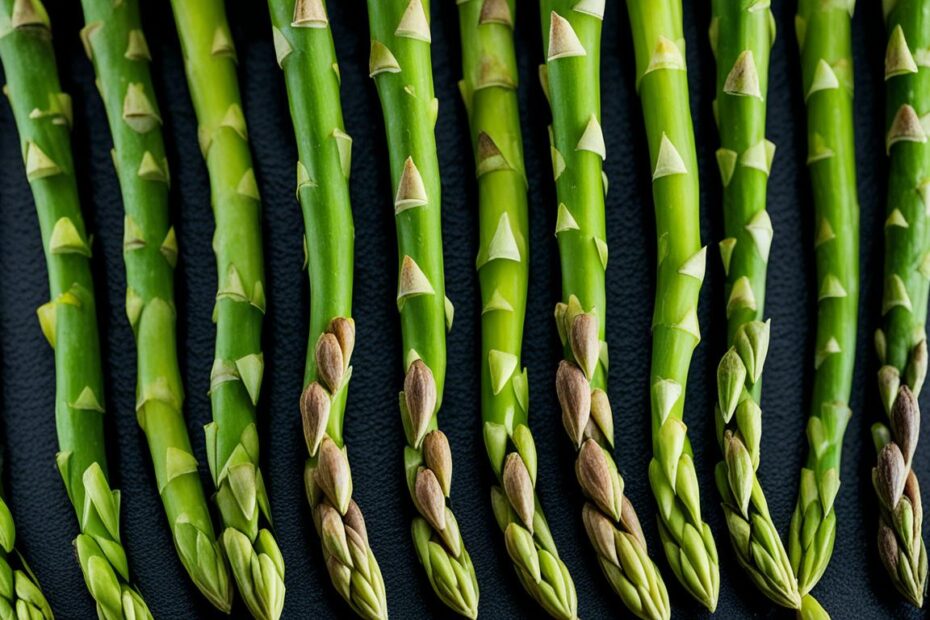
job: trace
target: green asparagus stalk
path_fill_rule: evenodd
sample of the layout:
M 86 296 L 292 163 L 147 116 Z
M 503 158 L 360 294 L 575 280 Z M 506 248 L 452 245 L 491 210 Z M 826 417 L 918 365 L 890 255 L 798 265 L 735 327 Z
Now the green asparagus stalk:
M 930 272 L 930 228 L 926 211 L 930 198 L 930 147 L 919 114 L 927 112 L 930 64 L 925 51 L 930 47 L 930 28 L 926 19 L 930 9 L 929 0 L 902 0 L 884 3 L 886 24 L 889 36 L 885 61 L 887 140 L 890 167 L 885 234 L 884 296 L 882 305 L 883 323 L 874 340 L 882 366 L 878 374 L 879 390 L 890 427 L 880 421 L 871 428 L 879 454 L 872 478 L 880 505 L 878 553 L 896 588 L 914 605 L 922 607 L 927 581 L 927 556 L 921 530 L 922 510 L 919 486 L 911 464 L 919 433 L 920 413 L 917 399 L 927 373 L 926 321 Z
M 112 155 L 122 191 L 125 212 L 123 251 L 127 277 L 126 312 L 137 342 L 137 419 L 147 438 L 155 467 L 160 492 L 174 535 L 174 541 L 183 565 L 206 597 L 224 611 L 229 609 L 231 593 L 228 587 L 225 564 L 220 551 L 213 543 L 215 537 L 182 413 L 183 391 L 176 351 L 173 269 L 177 258 L 177 241 L 170 219 L 168 200 L 169 173 L 161 130 L 161 121 L 149 70 L 150 56 L 142 28 L 137 1 L 82 0 L 86 24 L 81 33 L 88 57 L 94 63 L 98 87 L 105 106 L 114 143 Z
M 858 213 L 852 116 L 853 77 L 851 51 L 850 26 L 853 1 L 825 3 L 818 0 L 800 0 L 796 21 L 797 35 L 801 53 L 803 90 L 807 105 L 808 159 L 815 209 L 815 247 L 818 281 L 818 317 L 814 366 L 814 386 L 807 432 L 810 449 L 806 465 L 802 469 L 798 500 L 789 531 L 789 555 L 802 596 L 810 591 L 823 575 L 832 553 L 836 532 L 834 501 L 838 493 L 842 438 L 851 415 L 848 404 L 855 358 L 858 294 Z
M 608 254 L 606 241 L 605 202 L 607 180 L 602 168 L 606 153 L 600 122 L 600 38 L 605 3 L 601 1 L 545 0 L 540 4 L 546 60 L 539 73 L 552 109 L 553 121 L 550 132 L 552 162 L 559 203 L 556 228 L 561 264 L 563 300 L 555 305 L 555 318 L 565 357 L 557 370 L 556 385 L 564 427 L 578 453 L 574 470 L 587 500 L 582 511 L 584 525 L 604 575 L 626 606 L 638 617 L 652 619 L 669 618 L 670 612 L 667 590 L 656 565 L 648 555 L 646 541 L 634 508 L 623 492 L 625 486 L 613 457 L 614 431 L 611 407 L 606 393 L 608 361 L 605 333 L 606 301 L 605 276 Z
M 710 34 L 711 45 L 717 61 L 717 87 L 716 108 L 722 147 L 716 152 L 723 184 L 723 206 L 726 237 L 719 245 L 726 275 L 728 349 L 717 370 L 718 400 L 715 415 L 718 441 L 724 458 L 716 467 L 716 478 L 731 539 L 739 563 L 762 592 L 779 605 L 796 609 L 802 605 L 794 572 L 770 514 L 757 475 L 761 429 L 761 375 L 769 339 L 769 322 L 763 322 L 768 247 L 755 244 L 756 230 L 771 231 L 771 224 L 766 209 L 766 188 L 774 145 L 764 138 L 769 54 L 775 34 L 772 12 L 766 1 L 742 3 L 714 0 Z
M 397 304 L 401 320 L 405 373 L 404 388 L 398 400 L 407 443 L 403 454 L 408 489 L 419 514 L 411 525 L 416 552 L 438 597 L 456 613 L 476 618 L 479 593 L 475 571 L 463 541 L 456 518 L 446 503 L 451 490 L 452 458 L 447 437 L 438 428 L 438 410 L 441 405 L 446 371 L 446 330 L 452 327 L 453 305 L 445 296 L 441 230 L 441 190 L 435 135 L 438 101 L 434 96 L 430 49 L 429 0 L 368 0 L 371 47 L 369 71 L 377 86 L 385 122 L 392 180 L 399 263 Z
M 214 319 L 216 326 L 216 344 L 210 386 L 213 421 L 205 427 L 207 455 L 223 529 L 221 540 L 239 590 L 252 616 L 262 620 L 278 618 L 282 612 L 285 594 L 283 558 L 270 529 L 272 523 L 266 487 L 259 466 L 259 444 L 255 419 L 264 369 L 261 347 L 261 327 L 266 304 L 261 241 L 260 200 L 249 148 L 236 71 L 236 55 L 225 12 L 224 0 L 171 1 L 184 57 L 189 88 L 199 125 L 198 136 L 211 181 L 211 198 L 216 226 L 213 242 L 217 262 L 218 282 Z
M 340 81 L 331 30 L 323 0 L 269 0 L 277 60 L 284 72 L 298 149 L 297 192 L 303 212 L 311 294 L 311 315 L 303 389 L 300 404 L 305 439 L 309 456 L 304 471 L 308 499 L 313 509 L 314 523 L 322 541 L 324 557 L 333 585 L 357 614 L 371 620 L 387 618 L 385 589 L 380 569 L 371 549 L 361 511 L 352 498 L 352 482 L 343 437 L 343 425 L 356 329 L 351 317 L 354 249 L 354 228 L 348 188 L 352 139 L 345 133 L 340 100 Z
M 689 103 L 680 0 L 627 0 L 627 5 L 632 29 L 636 60 L 637 89 L 640 93 L 650 153 L 657 231 L 657 284 L 653 326 L 653 349 L 650 381 L 654 456 L 649 467 L 650 481 L 659 506 L 661 539 L 672 570 L 686 589 L 712 612 L 716 607 L 719 589 L 718 553 L 709 527 L 701 518 L 698 483 L 683 415 L 686 383 L 692 354 L 700 339 L 696 305 L 705 273 L 706 251 L 700 241 L 698 172 Z M 762 224 L 752 229 L 752 241 L 766 254 L 772 230 Z
M 0 492 L 0 618 L 10 618 L 36 620 L 54 620 L 54 615 L 41 589 L 35 576 L 15 546 L 16 533 L 12 514 L 5 500 Z
M 479 192 L 480 243 L 477 264 L 482 296 L 482 412 L 485 442 L 490 461 L 498 481 L 490 493 L 495 516 L 504 536 L 505 546 L 520 580 L 527 592 L 553 617 L 568 620 L 577 617 L 577 597 L 571 576 L 558 554 L 536 492 L 537 451 L 528 423 L 528 387 L 526 370 L 519 371 L 527 295 L 529 258 L 528 251 L 529 230 L 526 180 L 517 94 L 517 68 L 513 34 L 516 0 L 469 0 L 459 3 L 463 72 L 460 88 L 469 116 Z
M 0 56 L 7 81 L 5 90 L 11 103 L 20 139 L 25 169 L 34 197 L 48 270 L 50 301 L 37 310 L 42 331 L 55 352 L 56 382 L 56 423 L 59 447 L 56 461 L 81 529 L 74 543 L 88 589 L 95 601 L 98 615 L 101 619 L 152 618 L 139 593 L 129 583 L 128 560 L 120 539 L 119 519 L 120 493 L 109 487 L 103 424 L 103 380 L 90 259 L 91 248 L 81 212 L 70 143 L 72 117 L 70 97 L 61 91 L 52 44 L 49 18 L 41 0 L 1 0 L 0 5 Z M 18 583 L 29 588 L 22 578 L 13 581 L 14 592 Z

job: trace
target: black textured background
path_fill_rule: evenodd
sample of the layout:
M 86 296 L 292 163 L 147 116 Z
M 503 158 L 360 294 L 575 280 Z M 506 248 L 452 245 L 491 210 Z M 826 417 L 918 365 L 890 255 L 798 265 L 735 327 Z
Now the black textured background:
M 380 107 L 367 71 L 369 42 L 364 0 L 330 2 L 330 15 L 342 71 L 346 128 L 354 138 L 352 185 L 357 233 L 355 318 L 359 327 L 346 435 L 352 458 L 356 498 L 366 514 L 372 542 L 386 581 L 390 611 L 395 618 L 444 617 L 412 551 L 408 524 L 413 513 L 402 472 L 403 436 L 395 401 L 401 378 L 399 334 L 394 303 L 396 260 L 390 187 Z M 305 454 L 297 409 L 306 339 L 307 287 L 302 265 L 300 214 L 293 193 L 295 150 L 282 77 L 275 63 L 266 5 L 260 0 L 229 3 L 229 16 L 239 54 L 241 86 L 262 197 L 269 301 L 265 335 L 266 370 L 260 422 L 264 466 L 287 572 L 286 618 L 345 617 L 349 611 L 330 587 L 303 494 L 301 474 Z M 2 323 L 2 411 L 6 453 L 5 479 L 21 543 L 60 619 L 90 619 L 94 613 L 70 546 L 77 525 L 54 465 L 53 360 L 33 313 L 48 295 L 40 240 L 9 106 L 0 103 L 0 319 Z M 86 217 L 97 240 L 94 259 L 106 370 L 110 462 L 114 485 L 123 490 L 122 529 L 135 577 L 156 618 L 217 618 L 186 578 L 175 556 L 144 441 L 134 419 L 134 345 L 124 311 L 125 278 L 121 259 L 122 207 L 109 153 L 112 140 L 77 33 L 83 21 L 76 1 L 48 0 L 62 80 L 75 105 L 74 145 Z M 608 0 L 602 55 L 603 123 L 607 145 L 609 270 L 608 337 L 613 365 L 609 386 L 617 423 L 617 458 L 667 583 L 676 617 L 707 616 L 677 583 L 660 552 L 646 473 L 649 456 L 648 368 L 654 261 L 654 234 L 647 150 L 635 91 L 632 47 L 623 1 Z M 492 477 L 484 455 L 478 406 L 479 298 L 473 259 L 477 242 L 475 186 L 464 111 L 455 85 L 460 75 L 457 12 L 452 0 L 433 1 L 433 60 L 440 110 L 437 131 L 443 180 L 447 289 L 458 310 L 449 348 L 449 381 L 441 420 L 455 455 L 454 508 L 478 572 L 484 618 L 534 618 L 543 615 L 522 592 L 508 561 L 487 499 Z M 773 320 L 773 337 L 765 374 L 765 427 L 761 476 L 775 521 L 785 532 L 794 504 L 799 470 L 806 451 L 804 431 L 811 380 L 815 277 L 812 258 L 812 209 L 805 166 L 804 110 L 793 30 L 794 2 L 777 2 L 774 9 L 780 33 L 773 50 L 769 94 L 769 136 L 778 146 L 769 190 L 769 209 L 776 232 L 770 260 L 768 311 Z M 885 47 L 879 2 L 861 2 L 854 21 L 857 135 L 863 271 L 859 356 L 837 509 L 839 528 L 834 558 L 815 593 L 835 618 L 918 617 L 894 595 L 874 552 L 875 504 L 868 475 L 874 456 L 867 429 L 879 414 L 870 337 L 878 322 L 884 186 L 882 61 Z M 576 582 L 582 618 L 601 618 L 626 614 L 600 574 L 580 522 L 581 497 L 574 480 L 572 450 L 562 431 L 552 381 L 560 350 L 550 313 L 560 289 L 554 237 L 555 201 L 547 143 L 548 110 L 535 77 L 542 54 L 537 3 L 520 1 L 517 30 L 526 157 L 532 202 L 532 272 L 524 359 L 531 377 L 532 426 L 541 455 L 538 484 L 558 547 Z M 190 431 L 207 488 L 202 426 L 211 418 L 207 394 L 213 347 L 211 316 L 215 284 L 209 192 L 168 1 L 142 2 L 174 180 L 173 206 L 181 250 L 177 279 L 180 337 Z M 702 485 L 704 514 L 713 527 L 721 555 L 720 617 L 788 617 L 772 608 L 741 573 L 729 545 L 711 474 L 719 455 L 713 439 L 712 404 L 714 369 L 724 346 L 722 272 L 714 250 L 699 309 L 704 338 L 693 359 L 686 415 Z M 702 237 L 709 244 L 722 238 L 719 179 L 713 154 L 718 142 L 712 118 L 714 67 L 706 37 L 710 3 L 684 0 L 689 73 L 702 179 Z M 917 454 L 917 472 L 930 470 L 930 449 Z

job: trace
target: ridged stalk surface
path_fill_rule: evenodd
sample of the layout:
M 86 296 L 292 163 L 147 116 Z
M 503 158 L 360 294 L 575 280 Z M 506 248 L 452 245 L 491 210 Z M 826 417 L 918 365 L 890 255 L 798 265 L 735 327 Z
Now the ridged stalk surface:
M 446 371 L 446 332 L 452 325 L 453 307 L 445 296 L 441 230 L 441 188 L 435 137 L 438 102 L 434 95 L 430 48 L 429 0 L 368 0 L 371 47 L 369 72 L 376 84 L 381 102 L 387 138 L 392 182 L 399 265 L 397 301 L 401 322 L 405 379 L 399 402 L 407 444 L 403 453 L 408 490 L 419 514 L 413 521 L 412 532 L 417 554 L 437 595 L 449 608 L 466 617 L 476 617 L 479 593 L 476 575 L 456 520 L 447 502 L 451 489 L 452 462 L 448 439 L 438 428 L 438 410 L 441 405 Z
M 183 53 L 188 84 L 198 122 L 199 145 L 209 173 L 215 228 L 212 245 L 216 256 L 218 286 L 213 318 L 216 325 L 215 357 L 209 381 L 213 421 L 205 427 L 208 464 L 216 490 L 215 500 L 222 522 L 221 541 L 243 600 L 254 617 L 273 620 L 281 615 L 285 595 L 283 558 L 272 534 L 269 502 L 259 463 L 259 442 L 255 417 L 264 371 L 261 335 L 266 299 L 261 236 L 260 199 L 251 157 L 236 72 L 236 54 L 225 11 L 224 0 L 171 1 Z
M 726 277 L 727 352 L 718 366 L 715 417 L 718 441 L 724 457 L 714 472 L 736 559 L 759 589 L 777 604 L 797 610 L 801 604 L 797 583 L 786 551 L 769 511 L 758 477 L 762 423 L 761 396 L 761 377 L 770 335 L 769 322 L 763 322 L 766 275 L 772 229 L 766 209 L 766 188 L 775 146 L 765 138 L 765 128 L 769 54 L 775 35 L 774 19 L 767 3 L 715 0 L 709 34 L 717 65 L 716 111 L 722 147 L 716 153 L 723 186 L 723 212 L 726 237 L 718 244 Z
M 850 31 L 853 1 L 825 3 L 819 0 L 800 0 L 795 25 L 800 50 L 803 95 L 807 104 L 808 166 L 813 194 L 815 255 L 817 268 L 818 305 L 812 401 L 807 427 L 809 454 L 801 473 L 798 502 L 792 518 L 789 536 L 789 554 L 801 595 L 807 594 L 821 578 L 831 557 L 836 534 L 834 502 L 838 493 L 842 440 L 851 412 L 848 405 L 855 357 L 859 279 L 858 227 L 859 213 L 856 184 L 853 124 L 853 74 Z
M 334 587 L 358 615 L 371 620 L 387 618 L 386 595 L 380 569 L 370 546 L 362 513 L 352 498 L 353 485 L 343 438 L 343 425 L 356 330 L 351 316 L 353 280 L 354 230 L 349 188 L 352 140 L 345 132 L 340 101 L 340 76 L 324 0 L 269 0 L 277 61 L 284 72 L 298 152 L 296 191 L 304 217 L 311 308 L 309 333 L 303 390 L 300 405 L 308 457 L 303 475 L 316 529 L 323 543 L 323 556 Z
M 888 38 L 885 60 L 886 108 L 886 150 L 890 160 L 886 214 L 884 223 L 885 253 L 881 328 L 876 331 L 875 342 L 881 367 L 878 373 L 879 392 L 886 418 L 871 427 L 878 455 L 872 479 L 879 502 L 878 554 L 896 588 L 914 605 L 922 607 L 927 583 L 927 555 L 922 533 L 922 507 L 920 491 L 912 461 L 919 437 L 920 414 L 918 398 L 927 373 L 926 321 L 930 272 L 930 223 L 927 210 L 930 203 L 930 149 L 927 132 L 921 121 L 930 113 L 930 0 L 899 0 L 883 3 Z
M 668 561 L 679 580 L 692 595 L 713 612 L 716 607 L 719 590 L 718 554 L 710 528 L 702 519 L 698 483 L 690 444 L 683 418 L 686 382 L 692 355 L 701 338 L 697 315 L 697 301 L 705 273 L 706 247 L 701 247 L 699 213 L 699 181 L 689 101 L 681 0 L 627 0 L 636 58 L 636 85 L 641 98 L 648 143 L 656 221 L 657 275 L 656 297 L 652 324 L 653 346 L 650 385 L 654 457 L 649 466 L 650 481 L 660 510 L 659 530 Z
M 513 0 L 468 0 L 459 4 L 463 75 L 460 87 L 469 118 L 478 189 L 480 239 L 477 261 L 482 303 L 481 403 L 486 449 L 498 482 L 490 492 L 496 520 L 504 534 L 505 547 L 521 583 L 534 600 L 553 617 L 570 620 L 577 616 L 577 598 L 573 581 L 559 555 L 535 490 L 538 454 L 528 423 L 528 387 L 526 370 L 520 368 L 529 270 L 529 230 L 527 191 L 517 93 L 518 76 L 513 34 L 516 4 Z
M 61 91 L 47 12 L 40 0 L 3 0 L 0 4 L 0 56 L 7 82 L 5 91 L 11 103 L 19 135 L 25 170 L 34 198 L 48 272 L 50 301 L 37 310 L 40 325 L 55 353 L 56 423 L 59 446 L 56 462 L 79 522 L 80 532 L 74 543 L 88 590 L 95 600 L 98 617 L 105 619 L 152 618 L 144 602 L 130 582 L 128 562 L 120 537 L 120 493 L 110 488 L 107 475 L 103 416 L 105 399 L 93 285 L 90 263 L 91 245 L 81 211 L 70 142 L 72 119 L 71 97 Z M 25 609 L 39 617 L 52 615 L 41 603 Z M 13 591 L 18 580 L 24 588 L 29 584 L 13 575 Z
M 666 588 L 656 565 L 649 557 L 645 538 L 631 503 L 624 494 L 624 482 L 613 459 L 614 429 L 612 412 L 606 392 L 608 359 L 605 337 L 606 301 L 605 276 L 608 257 L 605 218 L 606 177 L 602 169 L 606 151 L 600 120 L 600 40 L 605 1 L 542 0 L 541 13 L 546 64 L 540 68 L 540 77 L 551 107 L 550 150 L 558 201 L 555 232 L 559 247 L 562 281 L 562 301 L 556 304 L 555 319 L 565 353 L 555 377 L 564 428 L 577 451 L 575 474 L 587 500 L 582 511 L 583 522 L 603 573 L 626 606 L 640 618 L 669 618 L 670 609 Z

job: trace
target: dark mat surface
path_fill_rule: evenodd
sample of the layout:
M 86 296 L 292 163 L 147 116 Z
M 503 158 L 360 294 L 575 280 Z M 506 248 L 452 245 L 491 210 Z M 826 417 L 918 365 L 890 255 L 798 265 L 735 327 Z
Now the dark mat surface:
M 352 182 L 357 234 L 356 313 L 358 336 L 346 432 L 359 501 L 385 578 L 391 615 L 396 618 L 444 617 L 412 550 L 408 527 L 413 513 L 402 475 L 403 436 L 395 398 L 402 381 L 395 299 L 396 258 L 390 188 L 380 107 L 367 71 L 369 40 L 363 0 L 342 0 L 329 7 L 342 73 L 346 128 L 354 139 Z M 301 474 L 305 452 L 297 409 L 306 340 L 307 284 L 302 270 L 301 221 L 293 190 L 296 153 L 281 74 L 275 62 L 266 5 L 260 0 L 229 3 L 247 117 L 262 197 L 269 303 L 265 334 L 266 369 L 260 424 L 264 466 L 287 570 L 286 618 L 347 617 L 348 609 L 330 587 L 303 493 Z M 77 526 L 54 465 L 53 360 L 33 313 L 48 295 L 41 246 L 10 109 L 0 103 L 0 332 L 2 336 L 2 411 L 6 464 L 4 477 L 23 547 L 61 619 L 88 619 L 95 615 L 70 546 Z M 176 559 L 134 409 L 135 349 L 124 311 L 125 281 L 121 257 L 122 207 L 109 153 L 111 142 L 89 64 L 81 48 L 79 2 L 48 1 L 64 87 L 75 97 L 74 146 L 89 227 L 96 235 L 94 263 L 105 359 L 111 470 L 122 495 L 122 532 L 136 578 L 156 618 L 218 618 L 190 584 Z M 478 407 L 479 303 L 474 257 L 477 244 L 476 193 L 464 111 L 455 85 L 460 75 L 456 5 L 451 0 L 433 1 L 435 84 L 441 104 L 437 130 L 443 176 L 445 252 L 448 295 L 457 304 L 442 425 L 454 446 L 454 507 L 480 579 L 483 618 L 536 618 L 542 615 L 522 591 L 509 563 L 487 499 L 492 477 L 484 453 Z M 773 322 L 773 339 L 766 368 L 761 476 L 776 524 L 786 532 L 807 447 L 804 432 L 811 381 L 815 285 L 802 92 L 793 31 L 794 1 L 774 4 L 780 33 L 773 52 L 769 99 L 769 136 L 778 146 L 770 183 L 769 208 L 776 232 L 770 260 L 768 310 Z M 657 559 L 660 550 L 646 474 L 649 459 L 648 372 L 655 244 L 647 151 L 634 84 L 632 48 L 623 1 L 609 0 L 603 28 L 603 113 L 610 192 L 608 199 L 608 337 L 613 365 L 609 386 L 617 423 L 617 458 Z M 856 113 L 863 272 L 859 356 L 837 508 L 839 528 L 834 558 L 816 593 L 834 618 L 918 617 L 895 596 L 874 551 L 876 507 L 869 476 L 874 454 L 867 430 L 880 414 L 871 341 L 879 310 L 885 172 L 882 65 L 885 43 L 879 2 L 861 2 L 855 18 Z M 571 448 L 562 431 L 552 380 L 561 353 L 550 312 L 559 295 L 554 196 L 546 133 L 549 113 L 535 76 L 542 54 L 537 3 L 521 1 L 517 27 L 527 168 L 531 189 L 532 272 L 524 359 L 531 378 L 532 425 L 540 453 L 539 486 L 556 542 L 576 581 L 583 619 L 625 615 L 600 574 L 583 530 Z M 174 182 L 173 205 L 181 250 L 177 277 L 180 339 L 190 433 L 208 486 L 202 427 L 210 418 L 208 387 L 213 348 L 211 314 L 215 285 L 208 179 L 197 148 L 196 131 L 168 1 L 143 2 Z M 723 271 L 713 251 L 699 313 L 705 338 L 694 355 L 686 411 L 702 487 L 704 515 L 714 528 L 721 557 L 722 582 L 718 618 L 790 617 L 772 609 L 741 572 L 730 548 L 711 475 L 719 456 L 713 438 L 713 374 L 724 345 Z M 714 68 L 706 36 L 710 3 L 685 0 L 692 102 L 702 176 L 702 238 L 710 244 L 722 238 L 719 179 L 713 154 L 718 142 L 711 114 Z M 663 557 L 659 559 L 678 618 L 707 616 L 677 584 Z M 917 473 L 930 475 L 930 447 L 916 454 Z

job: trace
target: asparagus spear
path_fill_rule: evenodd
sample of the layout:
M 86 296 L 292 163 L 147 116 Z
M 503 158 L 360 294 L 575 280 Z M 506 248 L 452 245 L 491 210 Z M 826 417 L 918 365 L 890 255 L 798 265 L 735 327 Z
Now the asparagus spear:
M 836 531 L 834 503 L 839 487 L 839 470 L 843 435 L 851 414 L 848 405 L 855 355 L 858 291 L 858 218 L 852 114 L 853 79 L 850 34 L 850 25 L 853 2 L 824 3 L 819 0 L 800 0 L 796 24 L 801 55 L 803 90 L 807 104 L 808 158 L 815 208 L 815 247 L 819 285 L 814 387 L 807 432 L 810 448 L 806 466 L 802 469 L 798 501 L 792 518 L 789 536 L 789 555 L 802 596 L 811 590 L 823 574 L 832 552 Z
M 401 319 L 406 379 L 398 401 L 407 443 L 403 454 L 409 493 L 420 515 L 411 523 L 416 552 L 438 597 L 455 612 L 468 617 L 476 617 L 479 594 L 476 576 L 456 520 L 446 501 L 451 491 L 452 459 L 447 437 L 438 428 L 438 410 L 441 405 L 446 371 L 446 330 L 452 326 L 453 306 L 445 296 L 441 231 L 441 190 L 434 129 L 439 107 L 433 91 L 430 49 L 429 0 L 368 0 L 371 41 L 370 74 L 376 83 L 384 116 L 394 188 L 394 205 L 399 261 L 397 304 Z
M 120 493 L 109 488 L 103 425 L 103 382 L 90 259 L 91 249 L 80 208 L 69 134 L 72 118 L 70 97 L 61 91 L 52 44 L 49 18 L 41 0 L 1 0 L 0 5 L 0 56 L 7 81 L 5 90 L 11 102 L 21 144 L 25 169 L 34 197 L 49 277 L 50 300 L 36 311 L 43 333 L 55 351 L 56 383 L 56 420 L 59 448 L 56 461 L 81 529 L 74 543 L 88 590 L 95 600 L 98 616 L 107 620 L 125 618 L 152 618 L 139 593 L 129 583 L 128 560 L 120 539 L 119 522 Z
M 722 147 L 716 152 L 723 184 L 723 203 L 726 237 L 719 245 L 726 275 L 728 350 L 719 364 L 717 375 L 718 403 L 715 412 L 717 435 L 724 458 L 716 467 L 716 481 L 737 559 L 760 590 L 779 605 L 797 609 L 802 605 L 792 567 L 769 512 L 757 475 L 761 434 L 761 375 L 769 337 L 769 322 L 763 323 L 766 269 L 768 256 L 755 242 L 754 230 L 771 228 L 766 208 L 766 188 L 774 145 L 765 139 L 765 119 L 769 53 L 775 33 L 772 13 L 766 2 L 742 3 L 714 0 L 710 33 L 711 45 L 717 61 L 717 89 L 716 108 Z
M 571 620 L 577 616 L 577 597 L 571 576 L 558 554 L 536 492 L 537 452 L 528 423 L 528 388 L 526 370 L 519 371 L 526 306 L 529 262 L 528 247 L 529 233 L 527 191 L 517 93 L 517 71 L 513 32 L 516 4 L 515 0 L 469 0 L 459 3 L 463 72 L 460 88 L 469 116 L 479 192 L 480 241 L 477 265 L 482 295 L 482 411 L 486 449 L 498 482 L 490 492 L 495 516 L 504 536 L 505 546 L 521 582 L 528 593 L 553 617 Z
M 217 493 L 215 497 L 224 529 L 221 540 L 242 598 L 253 616 L 262 620 L 280 617 L 285 595 L 283 558 L 271 532 L 270 507 L 259 463 L 259 444 L 256 425 L 256 413 L 264 367 L 261 345 L 261 326 L 266 304 L 264 284 L 259 195 L 252 164 L 235 67 L 236 56 L 222 0 L 185 1 L 172 0 L 172 7 L 185 59 L 185 71 L 199 125 L 200 146 L 211 178 L 211 198 L 216 226 L 213 242 L 219 282 L 214 313 L 216 328 L 216 347 L 210 387 L 213 421 L 205 427 L 208 462 Z
M 885 62 L 887 137 L 890 171 L 885 229 L 885 271 L 882 327 L 876 333 L 876 345 L 882 366 L 878 374 L 879 389 L 890 427 L 879 421 L 872 429 L 879 455 L 873 479 L 880 506 L 878 541 L 879 555 L 896 588 L 914 605 L 922 606 L 927 580 L 927 555 L 921 531 L 922 511 L 919 487 L 911 465 L 918 438 L 920 415 L 917 399 L 926 376 L 927 366 L 926 320 L 930 271 L 930 239 L 925 201 L 930 205 L 930 149 L 927 145 L 927 134 L 917 114 L 926 112 L 930 72 L 926 59 L 916 60 L 930 45 L 930 30 L 924 18 L 930 11 L 929 0 L 899 0 L 885 5 L 885 17 L 889 38 Z
M 4 498 L 0 495 L 0 576 L 0 618 L 22 618 L 32 620 L 53 620 L 54 615 L 34 575 L 25 560 L 15 548 L 16 533 L 12 514 Z
M 384 582 L 377 562 L 369 544 L 364 519 L 352 496 L 352 482 L 343 439 L 343 424 L 351 369 L 350 361 L 355 339 L 355 325 L 351 317 L 354 247 L 354 232 L 349 189 L 351 138 L 345 133 L 339 96 L 340 82 L 333 41 L 323 0 L 269 0 L 277 60 L 284 72 L 298 149 L 297 190 L 304 217 L 311 295 L 310 327 L 302 395 L 300 405 L 305 439 L 309 455 L 305 468 L 307 495 L 313 510 L 314 522 L 323 543 L 323 554 L 334 586 L 357 614 L 370 620 L 387 618 Z
M 711 611 L 715 610 L 719 589 L 719 571 L 716 547 L 709 526 L 702 521 L 697 478 L 683 418 L 686 385 L 691 356 L 700 339 L 696 304 L 705 273 L 706 249 L 700 243 L 698 174 L 689 104 L 680 0 L 627 0 L 636 57 L 637 88 L 641 97 L 650 153 L 657 231 L 657 284 L 653 326 L 653 349 L 650 381 L 654 456 L 649 467 L 650 481 L 660 509 L 660 534 L 671 568 L 687 590 Z M 754 228 L 753 240 L 760 251 L 767 250 L 771 229 Z
M 629 609 L 641 618 L 669 618 L 670 610 L 666 588 L 657 567 L 648 556 L 646 542 L 635 511 L 623 491 L 624 484 L 612 456 L 614 438 L 612 413 L 607 395 L 607 346 L 604 339 L 606 310 L 605 275 L 607 256 L 604 198 L 607 184 L 602 165 L 606 154 L 600 122 L 600 35 L 605 5 L 604 1 L 542 0 L 541 12 L 546 61 L 539 71 L 552 110 L 553 122 L 550 131 L 553 170 L 559 203 L 555 229 L 560 251 L 563 301 L 556 304 L 555 319 L 566 357 L 557 368 L 556 385 L 565 429 L 578 452 L 575 468 L 578 481 L 587 499 L 582 512 L 585 527 L 604 575 Z
M 219 549 L 213 544 L 215 538 L 182 413 L 183 391 L 176 351 L 173 270 L 177 257 L 177 243 L 168 208 L 168 170 L 157 103 L 148 65 L 150 59 L 136 0 L 126 0 L 116 5 L 108 0 L 82 0 L 86 24 L 81 33 L 87 55 L 94 65 L 114 141 L 113 160 L 120 182 L 125 209 L 123 250 L 127 276 L 126 311 L 137 342 L 137 418 L 147 438 L 155 467 L 159 488 L 182 563 L 204 595 L 222 610 L 229 610 L 231 593 L 227 582 L 225 562 Z

